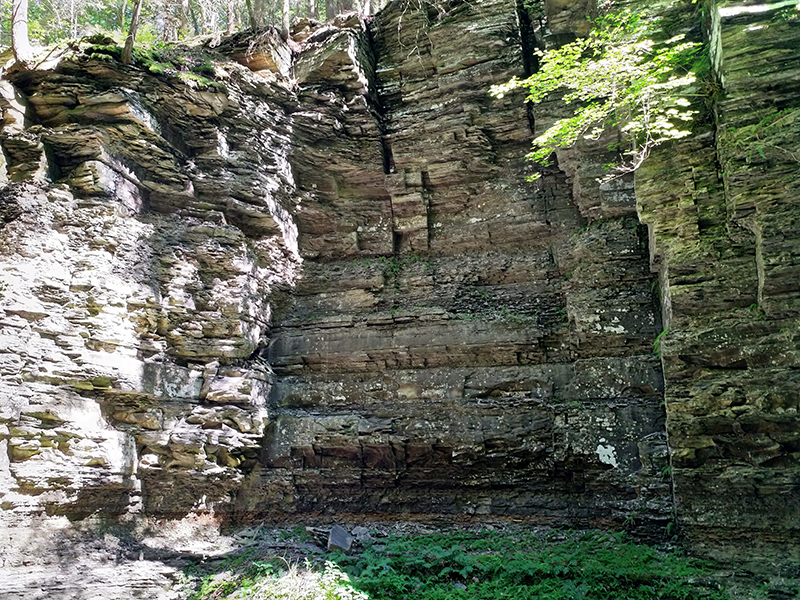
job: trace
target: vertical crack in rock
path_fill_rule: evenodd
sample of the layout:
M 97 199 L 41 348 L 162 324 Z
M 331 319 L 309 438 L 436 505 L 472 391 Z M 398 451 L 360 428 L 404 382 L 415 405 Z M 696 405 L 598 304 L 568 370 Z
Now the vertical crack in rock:
M 534 9 L 526 6 L 524 0 L 517 0 L 516 8 L 523 64 L 523 75 L 527 77 L 538 71 L 539 63 L 536 51 L 544 46 L 541 33 L 545 26 L 544 14 L 540 7 L 538 12 Z M 533 106 L 526 102 L 526 111 L 530 130 L 533 134 L 535 128 Z

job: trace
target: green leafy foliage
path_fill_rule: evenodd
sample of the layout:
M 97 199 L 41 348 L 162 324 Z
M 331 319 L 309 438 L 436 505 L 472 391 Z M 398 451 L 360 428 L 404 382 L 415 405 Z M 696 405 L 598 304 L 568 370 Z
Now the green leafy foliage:
M 581 138 L 596 139 L 609 128 L 619 128 L 623 139 L 614 149 L 619 151 L 620 161 L 609 166 L 626 173 L 636 169 L 652 148 L 666 141 L 681 138 L 690 133 L 686 125 L 696 113 L 682 91 L 696 80 L 690 69 L 701 46 L 679 35 L 658 44 L 652 39 L 658 21 L 641 14 L 624 12 L 598 18 L 590 35 L 556 49 L 538 52 L 540 67 L 538 71 L 526 79 L 515 78 L 504 84 L 492 86 L 490 94 L 501 97 L 513 90 L 522 87 L 528 90 L 527 100 L 535 104 L 543 103 L 556 91 L 562 92 L 563 103 L 575 106 L 572 116 L 560 120 L 535 139 L 528 159 L 547 166 L 554 151 L 572 145 Z
M 324 561 L 312 553 L 300 560 L 296 554 L 292 560 L 267 555 L 256 549 L 233 558 L 211 573 L 186 573 L 195 578 L 193 600 L 251 599 L 327 600 L 492 600 L 505 598 L 516 600 L 651 600 L 725 600 L 729 598 L 708 576 L 707 567 L 673 552 L 627 542 L 621 533 L 529 532 L 500 533 L 493 530 L 476 533 L 443 533 L 412 537 L 391 537 L 372 541 L 360 554 L 330 553 Z M 299 539 L 291 531 L 289 539 Z
M 283 3 L 261 0 L 189 0 L 185 2 L 154 0 L 143 0 L 136 38 L 137 47 L 184 41 L 199 35 L 214 35 L 247 27 L 277 26 L 282 22 Z M 117 43 L 123 43 L 132 15 L 134 2 L 130 0 L 44 0 L 30 2 L 28 10 L 28 27 L 30 39 L 34 46 L 49 45 L 99 33 L 113 37 Z M 332 3 L 321 0 L 290 0 L 290 17 L 324 18 L 326 6 L 331 6 L 338 11 L 345 12 L 357 7 L 364 8 L 364 2 L 355 3 L 351 0 L 338 0 Z M 0 45 L 9 45 L 11 32 L 11 0 L 0 0 Z M 374 0 L 369 4 L 370 12 L 376 12 L 388 0 Z
M 487 532 L 482 534 L 432 535 L 409 539 L 395 538 L 384 544 L 370 546 L 362 555 L 354 557 L 338 556 L 337 562 L 351 573 L 354 586 L 368 594 L 371 600 L 399 600 L 412 597 L 416 600 L 492 600 L 502 598 L 518 600 L 572 600 L 590 598 L 594 600 L 697 599 L 722 599 L 728 597 L 712 584 L 703 585 L 696 583 L 703 572 L 700 566 L 679 555 L 624 541 L 621 534 L 575 534 L 556 540 L 551 537 L 531 534 L 501 535 Z
M 316 569 L 309 562 L 302 566 L 285 564 L 280 566 L 270 562 L 254 561 L 246 570 L 235 573 L 225 572 L 204 577 L 199 587 L 191 596 L 192 600 L 252 599 L 277 600 L 369 600 L 366 594 L 352 587 L 348 575 L 332 562 L 326 561 L 321 569 Z
M 655 339 L 653 343 L 653 351 L 655 355 L 661 356 L 661 346 L 662 340 L 668 333 L 670 329 L 666 328 L 661 331 Z

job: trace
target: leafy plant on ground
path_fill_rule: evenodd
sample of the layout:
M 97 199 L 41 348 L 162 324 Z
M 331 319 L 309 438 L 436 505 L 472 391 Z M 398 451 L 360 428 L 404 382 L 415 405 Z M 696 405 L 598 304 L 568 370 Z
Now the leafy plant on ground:
M 727 597 L 714 586 L 696 583 L 704 572 L 700 566 L 677 554 L 625 542 L 620 534 L 604 534 L 572 535 L 557 541 L 542 535 L 500 535 L 487 532 L 482 534 L 433 535 L 409 539 L 395 538 L 384 544 L 375 544 L 358 557 L 340 556 L 337 560 L 352 576 L 353 585 L 369 595 L 370 600 L 399 600 L 412 597 L 416 600 L 492 600 L 500 598 L 519 600 L 546 600 L 590 598 L 594 600 L 697 599 L 722 599 Z
M 696 80 L 690 68 L 700 48 L 699 44 L 685 41 L 682 34 L 658 44 L 652 39 L 657 20 L 633 12 L 623 12 L 598 19 L 589 35 L 556 49 L 538 52 L 540 65 L 539 71 L 525 79 L 513 78 L 508 83 L 492 86 L 490 93 L 499 98 L 519 87 L 528 89 L 528 102 L 538 104 L 550 98 L 553 92 L 561 91 L 564 104 L 575 106 L 572 116 L 559 120 L 534 140 L 532 150 L 527 158 L 544 166 L 550 165 L 554 150 L 574 145 L 581 138 L 596 139 L 609 128 L 619 128 L 622 140 L 612 148 L 619 152 L 619 162 L 607 165 L 618 173 L 630 172 L 639 167 L 652 148 L 666 141 L 681 138 L 690 133 L 686 124 L 696 115 L 683 91 Z
M 233 573 L 225 571 L 215 575 L 209 575 L 203 578 L 199 589 L 190 597 L 194 600 L 219 600 L 230 598 L 257 600 L 369 600 L 366 594 L 352 587 L 348 575 L 332 562 L 326 561 L 320 570 L 307 562 L 303 565 L 286 565 L 282 568 L 268 562 L 254 561 L 249 568 Z
M 443 533 L 414 537 L 392 537 L 374 541 L 360 554 L 331 554 L 325 562 L 310 553 L 305 559 L 283 560 L 257 553 L 245 554 L 233 559 L 199 581 L 192 598 L 196 600 L 271 599 L 302 600 L 492 600 L 504 598 L 516 600 L 652 600 L 725 600 L 729 597 L 709 579 L 707 568 L 676 553 L 625 541 L 624 534 L 559 532 L 529 532 L 505 533 L 486 531 L 479 533 Z

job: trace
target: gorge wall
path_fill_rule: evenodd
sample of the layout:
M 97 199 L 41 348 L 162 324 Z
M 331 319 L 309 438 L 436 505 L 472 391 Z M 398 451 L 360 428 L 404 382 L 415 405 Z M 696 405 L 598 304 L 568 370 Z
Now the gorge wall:
M 739 555 L 754 564 L 791 565 L 786 572 L 796 572 L 800 535 L 797 525 L 800 497 L 797 354 L 798 326 L 798 269 L 792 204 L 800 183 L 797 149 L 800 132 L 798 105 L 793 89 L 799 73 L 800 16 L 796 4 L 746 4 L 723 2 L 702 14 L 717 83 L 705 128 L 697 127 L 693 138 L 657 153 L 635 177 L 641 219 L 650 226 L 654 265 L 660 272 L 664 326 L 670 330 L 661 343 L 665 380 L 665 398 L 677 512 L 689 546 L 703 553 L 724 558 Z M 661 173 L 669 173 L 667 190 Z
M 454 521 L 500 517 L 547 524 L 622 527 L 660 538 L 676 519 L 690 549 L 720 558 L 748 558 L 763 570 L 796 567 L 800 488 L 797 367 L 798 287 L 792 200 L 798 181 L 798 122 L 792 87 L 798 76 L 800 26 L 791 6 L 664 6 L 669 28 L 709 40 L 715 62 L 707 81 L 722 83 L 713 101 L 696 100 L 704 116 L 692 137 L 657 151 L 633 177 L 596 184 L 609 153 L 599 141 L 565 152 L 535 185 L 523 180 L 533 167 L 523 160 L 533 136 L 564 113 L 554 100 L 527 111 L 522 94 L 494 99 L 487 87 L 536 68 L 532 51 L 584 34 L 594 5 L 548 1 L 538 8 L 490 0 L 478 3 L 393 3 L 367 24 L 342 16 L 331 26 L 298 25 L 291 48 L 271 32 L 239 34 L 192 49 L 139 54 L 136 65 L 123 66 L 105 40 L 87 40 L 51 55 L 33 69 L 10 68 L 2 83 L 4 187 L 0 196 L 0 527 L 2 568 L 17 574 L 7 597 L 33 597 L 59 532 L 85 524 L 209 514 L 230 522 L 328 520 L 350 515 L 382 519 Z M 779 109 L 785 122 L 775 145 L 754 146 L 748 132 Z M 40 597 L 68 593 L 54 583 Z

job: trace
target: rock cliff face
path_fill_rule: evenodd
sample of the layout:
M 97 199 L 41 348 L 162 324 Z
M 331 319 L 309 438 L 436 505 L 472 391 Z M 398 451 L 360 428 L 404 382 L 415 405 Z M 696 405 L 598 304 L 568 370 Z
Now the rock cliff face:
M 329 88 L 327 103 L 348 107 L 348 93 L 361 93 L 371 110 L 325 111 L 335 120 L 297 131 L 299 145 L 292 159 L 299 194 L 306 194 L 295 212 L 303 274 L 295 289 L 292 307 L 273 329 L 269 360 L 275 373 L 263 459 L 246 480 L 235 510 L 258 517 L 276 510 L 521 515 L 571 522 L 622 521 L 635 510 L 664 527 L 670 516 L 670 490 L 661 473 L 666 463 L 660 365 L 652 353 L 652 340 L 660 330 L 644 233 L 636 222 L 634 196 L 625 188 L 582 208 L 563 175 L 553 174 L 542 192 L 522 181 L 523 157 L 532 137 L 522 99 L 493 100 L 487 86 L 523 72 L 523 52 L 514 5 L 497 1 L 478 8 L 456 3 L 441 15 L 397 5 L 381 13 L 371 28 L 374 56 L 351 60 L 367 87 L 360 90 L 331 89 L 330 77 L 301 77 L 322 69 L 316 52 L 298 57 L 300 100 Z M 466 49 L 458 32 L 475 22 Z M 584 228 L 594 210 L 594 228 Z M 319 107 L 306 111 L 318 120 Z
M 676 516 L 693 548 L 729 556 L 742 535 L 778 554 L 796 541 L 798 508 L 796 339 L 797 327 L 790 190 L 797 189 L 796 112 L 769 154 L 729 128 L 754 126 L 758 140 L 771 110 L 792 108 L 798 56 L 788 50 L 799 34 L 795 14 L 710 7 L 704 15 L 724 90 L 693 138 L 656 154 L 636 176 L 597 186 L 606 152 L 601 144 L 564 152 L 536 185 L 524 182 L 524 158 L 534 132 L 560 115 L 554 102 L 530 114 L 520 96 L 492 99 L 487 87 L 534 68 L 532 50 L 584 33 L 592 8 L 550 2 L 530 13 L 507 0 L 392 4 L 368 24 L 342 17 L 332 26 L 298 26 L 293 51 L 271 32 L 238 34 L 216 46 L 159 56 L 143 53 L 133 68 L 116 62 L 115 48 L 87 40 L 31 70 L 11 69 L 2 84 L 4 187 L 0 195 L 0 518 L 4 567 L 22 573 L 54 551 L 55 539 L 35 532 L 65 530 L 65 522 L 131 522 L 210 513 L 227 521 L 329 519 L 344 513 L 396 519 L 512 518 L 577 526 L 628 526 L 657 537 Z M 56 597 L 76 592 L 40 575 L 16 578 L 8 597 Z M 770 40 L 743 56 L 739 42 L 761 26 Z M 679 26 L 701 35 L 701 21 L 686 8 Z M 758 60 L 775 67 L 754 78 Z M 658 357 L 652 343 L 668 325 Z
M 794 201 L 799 183 L 800 106 L 793 91 L 800 67 L 800 14 L 795 6 L 723 2 L 703 16 L 718 82 L 713 106 L 706 108 L 708 125 L 687 141 L 656 153 L 635 178 L 641 217 L 651 227 L 655 263 L 660 272 L 665 322 L 669 330 L 662 343 L 669 434 L 677 510 L 688 544 L 704 553 L 725 558 L 749 558 L 752 563 L 788 564 L 787 572 L 797 573 L 800 505 L 797 351 L 798 329 L 798 266 Z

